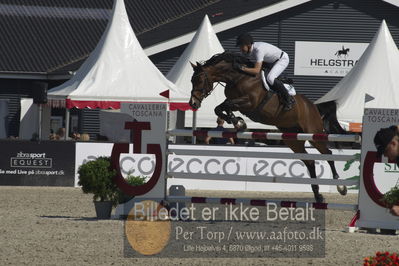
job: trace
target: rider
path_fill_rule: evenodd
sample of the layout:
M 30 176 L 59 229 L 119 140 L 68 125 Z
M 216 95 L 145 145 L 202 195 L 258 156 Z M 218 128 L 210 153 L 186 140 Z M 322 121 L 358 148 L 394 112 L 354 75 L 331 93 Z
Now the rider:
M 249 74 L 256 75 L 261 72 L 263 63 L 270 65 L 272 65 L 270 71 L 267 76 L 266 79 L 272 90 L 273 90 L 281 95 L 284 106 L 284 110 L 289 110 L 292 108 L 293 100 L 288 93 L 284 85 L 277 77 L 285 70 L 289 63 L 289 59 L 288 54 L 283 51 L 279 48 L 271 44 L 264 42 L 254 42 L 252 37 L 249 33 L 244 33 L 237 37 L 236 46 L 239 46 L 242 53 L 252 61 L 255 61 L 255 66 L 251 68 L 244 66 L 240 66 L 240 70 Z

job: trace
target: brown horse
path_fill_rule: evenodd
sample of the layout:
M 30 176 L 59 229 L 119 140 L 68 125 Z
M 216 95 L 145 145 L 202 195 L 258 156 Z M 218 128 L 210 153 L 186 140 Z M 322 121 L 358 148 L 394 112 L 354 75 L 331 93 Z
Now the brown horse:
M 302 95 L 295 95 L 295 104 L 292 109 L 288 111 L 284 111 L 277 95 L 264 89 L 260 75 L 252 76 L 237 70 L 237 64 L 251 64 L 246 58 L 236 54 L 226 52 L 224 53 L 215 55 L 203 64 L 197 63 L 196 65 L 192 64 L 194 71 L 191 81 L 193 85 L 189 104 L 195 109 L 200 108 L 202 100 L 208 96 L 212 91 L 214 82 L 222 82 L 226 84 L 224 94 L 225 92 L 226 99 L 223 103 L 215 108 L 215 113 L 229 123 L 244 123 L 233 115 L 232 111 L 239 111 L 253 121 L 276 126 L 281 132 L 324 133 L 323 121 L 317 108 L 312 102 Z M 306 153 L 304 146 L 304 141 L 290 140 L 285 140 L 284 143 L 296 153 Z M 332 154 L 331 150 L 329 150 L 326 143 L 320 142 L 310 142 L 321 154 Z M 309 172 L 311 178 L 316 178 L 315 162 L 310 160 L 303 160 Z M 317 202 L 323 202 L 323 197 L 319 192 L 319 185 L 312 185 L 312 189 Z M 334 161 L 328 161 L 333 174 L 333 179 L 338 179 L 339 176 L 335 168 Z M 344 196 L 347 191 L 345 186 L 337 186 L 338 191 Z

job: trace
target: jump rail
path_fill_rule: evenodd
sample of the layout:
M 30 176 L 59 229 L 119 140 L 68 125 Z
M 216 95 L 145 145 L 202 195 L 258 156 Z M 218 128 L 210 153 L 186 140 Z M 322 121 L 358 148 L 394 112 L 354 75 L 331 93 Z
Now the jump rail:
M 342 142 L 353 142 L 360 143 L 361 139 L 360 135 L 353 135 L 331 134 L 319 134 L 297 133 L 277 133 L 255 132 L 227 132 L 219 131 L 199 130 L 195 130 L 175 129 L 167 132 L 167 136 L 184 136 L 207 137 L 228 138 L 251 139 L 280 140 L 290 140 L 313 141 L 319 141 Z
M 168 172 L 168 176 L 173 176 L 173 178 L 194 179 L 214 180 L 227 181 L 236 181 L 257 182 L 278 183 L 301 184 L 333 185 L 342 185 L 349 186 L 358 185 L 360 181 L 356 180 L 335 179 L 319 178 L 315 179 L 311 178 L 285 177 L 258 176 L 246 175 L 236 175 L 214 174 L 205 174 L 201 173 L 195 174 L 196 173 L 173 172 Z
M 221 151 L 215 150 L 194 150 L 175 148 L 171 148 L 168 150 L 170 154 L 181 155 L 204 156 L 232 157 L 247 157 L 254 158 L 252 157 L 269 158 L 289 159 L 312 160 L 324 160 L 343 161 L 347 161 L 357 158 L 353 155 L 316 154 L 296 153 L 284 153 L 262 152 L 250 152 L 240 151 L 238 155 L 236 151 L 229 151 L 225 150 Z
M 324 210 L 328 209 L 343 210 L 347 210 L 352 211 L 358 209 L 358 205 L 352 204 L 327 203 L 305 202 L 294 201 L 282 200 L 269 200 L 259 199 L 237 198 L 224 198 L 202 197 L 197 197 L 175 196 L 168 196 L 166 201 L 172 202 L 195 203 L 223 204 L 230 204 L 234 205 L 239 204 L 255 206 L 267 206 L 268 203 L 274 203 L 280 207 L 290 207 L 295 208 L 300 207 L 304 207 L 308 206 L 316 209 L 320 209 Z

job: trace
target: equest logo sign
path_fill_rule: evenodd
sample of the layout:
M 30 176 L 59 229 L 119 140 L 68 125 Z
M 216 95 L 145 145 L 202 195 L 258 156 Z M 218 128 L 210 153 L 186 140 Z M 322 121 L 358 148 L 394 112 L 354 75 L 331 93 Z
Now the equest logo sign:
M 345 76 L 357 63 L 368 45 L 367 43 L 348 43 L 326 42 L 311 42 L 297 41 L 295 44 L 295 58 L 294 75 L 326 76 Z
M 46 158 L 46 153 L 26 153 L 21 151 L 17 153 L 16 157 L 11 157 L 10 162 L 10 166 L 14 168 L 28 167 L 29 168 L 52 168 L 52 158 Z

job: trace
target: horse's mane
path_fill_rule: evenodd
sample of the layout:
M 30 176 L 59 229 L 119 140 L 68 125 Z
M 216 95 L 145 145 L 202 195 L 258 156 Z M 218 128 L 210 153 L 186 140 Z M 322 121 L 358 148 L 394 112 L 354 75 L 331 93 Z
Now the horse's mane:
M 241 54 L 229 52 L 223 52 L 225 53 L 221 53 L 213 55 L 212 57 L 200 65 L 205 66 L 211 66 L 223 61 L 230 63 L 235 63 L 248 65 L 248 66 L 253 64 L 249 59 L 241 55 Z

